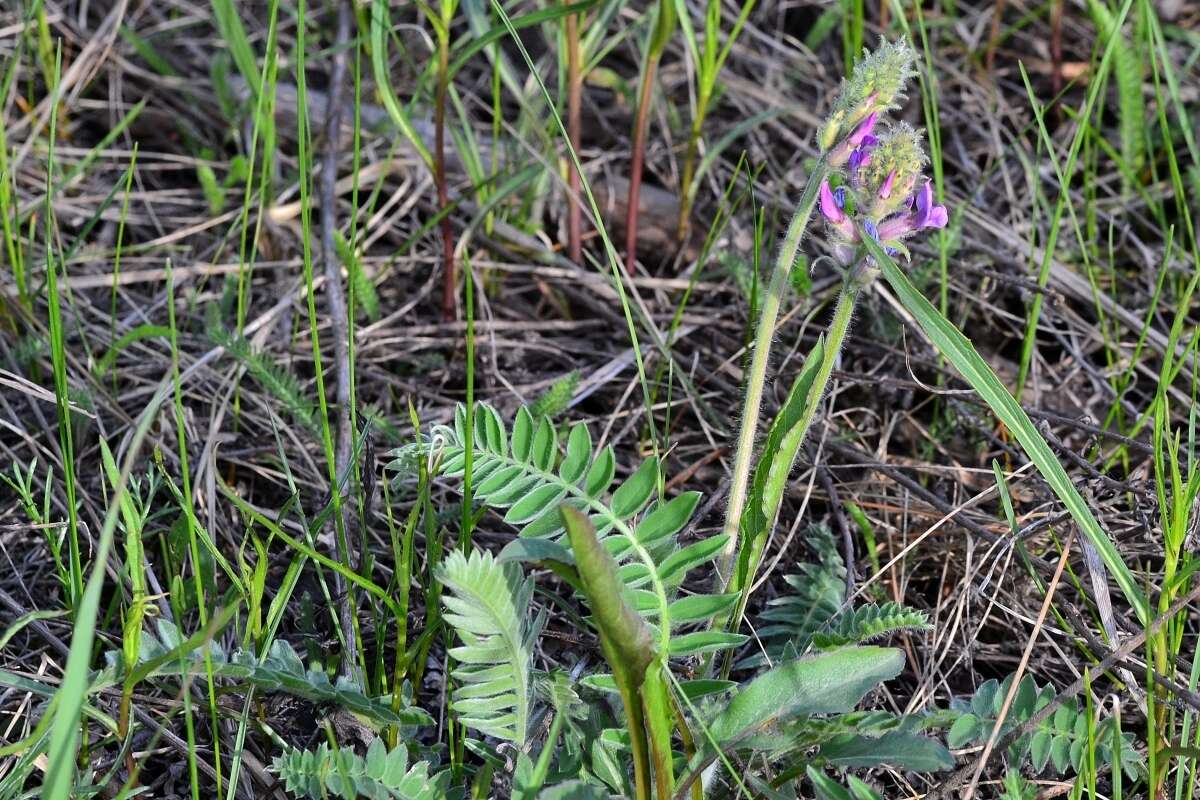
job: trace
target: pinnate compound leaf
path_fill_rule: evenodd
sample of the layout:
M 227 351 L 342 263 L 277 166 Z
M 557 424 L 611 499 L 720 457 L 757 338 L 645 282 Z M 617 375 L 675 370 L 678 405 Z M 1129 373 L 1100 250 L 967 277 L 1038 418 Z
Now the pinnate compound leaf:
M 446 620 L 456 631 L 462 644 L 448 652 L 460 665 L 452 672 L 457 684 L 451 699 L 451 706 L 459 715 L 459 721 L 476 731 L 522 745 L 526 738 L 532 696 L 531 692 L 532 636 L 527 621 L 532 597 L 532 581 L 523 578 L 518 564 L 498 562 L 490 553 L 475 550 L 468 556 L 456 549 L 444 559 L 439 570 L 439 580 L 450 590 L 442 596 Z
M 334 749 L 324 742 L 315 750 L 288 749 L 274 758 L 270 769 L 279 775 L 289 793 L 314 800 L 324 800 L 331 797 L 352 800 L 367 798 L 371 800 L 441 800 L 445 798 L 450 776 L 448 772 L 430 775 L 430 765 L 425 760 L 409 766 L 407 750 L 402 746 L 388 752 L 380 739 L 371 743 L 365 758 L 349 747 Z

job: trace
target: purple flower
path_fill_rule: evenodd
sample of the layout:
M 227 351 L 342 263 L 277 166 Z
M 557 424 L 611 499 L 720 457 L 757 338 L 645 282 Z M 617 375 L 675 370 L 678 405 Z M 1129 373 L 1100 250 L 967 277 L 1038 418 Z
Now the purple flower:
M 895 182 L 897 173 L 893 169 L 889 174 L 880 188 L 878 194 L 881 199 L 888 199 L 891 195 Z
M 889 218 L 879 226 L 879 236 L 882 241 L 897 240 L 917 231 L 928 228 L 944 228 L 948 222 L 948 213 L 945 206 L 934 203 L 932 185 L 927 181 L 909 202 L 910 208 L 915 206 L 915 210 Z
M 944 228 L 948 222 L 948 212 L 944 205 L 935 205 L 931 183 L 927 180 L 916 197 L 916 211 L 914 217 L 914 225 L 915 229 L 932 228 Z
M 840 189 L 842 203 L 832 190 L 827 179 L 820 187 L 819 204 L 822 215 L 832 224 L 839 225 L 847 219 L 843 210 L 844 200 L 844 190 Z
M 873 147 L 879 143 L 876 137 L 868 135 L 861 142 L 856 149 L 851 152 L 848 162 L 848 173 L 851 180 L 857 180 L 857 174 L 860 169 L 866 166 L 870 163 L 870 152 Z
M 878 112 L 872 112 L 858 125 L 848 138 L 848 143 L 853 147 L 858 147 L 864 143 L 867 139 L 878 141 L 871 135 L 878 118 Z
M 828 159 L 830 166 L 837 167 L 846 163 L 848 158 L 852 160 L 861 149 L 860 164 L 865 162 L 865 157 L 868 150 L 879 143 L 879 139 L 871 134 L 878 119 L 878 113 L 871 113 L 859 123 L 849 135 L 829 153 Z M 851 167 L 851 175 L 856 167 Z

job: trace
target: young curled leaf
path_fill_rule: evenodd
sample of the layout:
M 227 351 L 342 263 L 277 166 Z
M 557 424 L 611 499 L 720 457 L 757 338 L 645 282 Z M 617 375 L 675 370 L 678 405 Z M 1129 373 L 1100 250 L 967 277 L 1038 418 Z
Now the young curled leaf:
M 638 685 L 656 655 L 655 639 L 652 630 L 626 599 L 624 583 L 619 576 L 616 562 L 596 536 L 594 527 L 585 515 L 572 507 L 564 505 L 560 510 L 584 591 L 601 634 Z

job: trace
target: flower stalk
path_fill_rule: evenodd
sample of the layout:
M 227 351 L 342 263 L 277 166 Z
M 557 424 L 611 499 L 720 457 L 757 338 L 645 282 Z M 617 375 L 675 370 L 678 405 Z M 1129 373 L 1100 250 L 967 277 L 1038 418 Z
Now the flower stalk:
M 770 278 L 758 322 L 746 384 L 742 420 L 737 441 L 724 529 L 729 538 L 718 562 L 717 590 L 741 590 L 743 607 L 757 567 L 766 532 L 745 526 L 757 428 L 772 341 L 786 285 L 814 207 L 818 207 L 824 220 L 833 260 L 847 271 L 817 371 L 804 393 L 802 413 L 788 432 L 792 444 L 784 469 L 790 470 L 792 460 L 809 427 L 844 342 L 858 297 L 879 273 L 864 247 L 864 236 L 878 242 L 888 254 L 908 253 L 901 241 L 924 229 L 945 227 L 948 216 L 945 207 L 935 204 L 931 184 L 920 175 L 926 161 L 921 134 L 903 122 L 888 126 L 884 115 L 898 104 L 913 67 L 914 53 L 905 42 L 884 43 L 860 62 L 844 85 L 827 120 L 816 135 L 821 153 L 791 221 Z M 761 509 L 769 529 L 779 508 Z M 759 458 L 774 464 L 779 454 L 765 451 Z M 735 626 L 741 615 L 737 612 L 728 621 Z M 740 551 L 738 575 L 732 568 Z
M 739 524 L 745 505 L 754 452 L 754 446 L 772 340 L 784 292 L 801 243 L 828 172 L 826 162 L 823 157 L 816 163 L 791 221 L 773 268 L 762 303 L 746 383 L 741 425 L 736 447 L 728 504 L 723 533 L 730 536 L 717 564 L 719 586 L 723 592 L 729 584 L 733 559 L 738 547 Z

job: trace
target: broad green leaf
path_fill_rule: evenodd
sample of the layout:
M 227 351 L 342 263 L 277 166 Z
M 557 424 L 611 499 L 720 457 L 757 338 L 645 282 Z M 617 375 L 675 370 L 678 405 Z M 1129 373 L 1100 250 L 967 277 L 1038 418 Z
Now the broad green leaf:
M 948 750 L 938 742 L 920 735 L 904 731 L 892 731 L 877 737 L 854 735 L 842 736 L 821 746 L 820 755 L 839 768 L 864 767 L 888 765 L 907 770 L 923 772 L 934 772 L 953 768 L 955 762 Z
M 592 442 L 586 426 L 581 423 L 573 426 L 568 437 L 568 441 L 565 456 L 559 470 L 559 474 L 563 481 L 569 484 L 577 483 L 589 466 L 591 461 L 592 453 Z
M 507 486 L 522 473 L 522 466 L 501 466 L 491 472 L 475 486 L 475 493 L 477 497 L 485 498 Z M 475 477 L 478 481 L 480 477 L 477 472 Z
M 611 446 L 606 446 L 600 452 L 589 469 L 584 482 L 584 491 L 589 498 L 597 498 L 604 492 L 612 481 L 615 473 L 615 456 Z
M 996 711 L 993 707 L 994 700 L 999 690 L 999 682 L 995 679 L 989 679 L 977 689 L 971 700 L 972 710 L 977 717 L 991 717 Z
M 552 508 L 566 493 L 566 488 L 558 484 L 547 484 L 537 488 L 512 505 L 505 515 L 505 522 L 512 524 L 520 524 L 533 520 Z
M 519 462 L 525 463 L 529 460 L 532 448 L 534 425 L 532 418 L 528 410 L 523 405 L 518 411 L 514 421 L 511 436 L 511 448 L 513 457 Z
M 1038 730 L 1033 734 L 1030 746 L 1030 754 L 1034 769 L 1038 773 L 1042 772 L 1046 765 L 1049 759 L 1052 740 L 1052 736 L 1047 730 Z
M 680 579 L 693 567 L 711 560 L 718 554 L 728 539 L 727 534 L 709 537 L 694 543 L 670 555 L 660 564 L 658 572 L 661 581 L 666 585 L 671 585 L 676 579 Z
M 871 688 L 900 674 L 904 659 L 900 650 L 875 647 L 851 647 L 779 665 L 751 681 L 709 725 L 714 740 L 725 746 L 781 720 L 809 714 L 849 712 Z
M 542 471 L 549 471 L 553 466 L 556 454 L 556 447 L 557 441 L 553 426 L 548 419 L 543 417 L 538 423 L 533 439 L 531 454 L 533 464 Z
M 1051 449 L 1020 405 L 967 338 L 915 288 L 901 269 L 870 236 L 863 236 L 864 244 L 900 301 L 940 352 L 976 391 L 1017 440 L 1093 546 L 1118 584 L 1143 625 L 1150 624 L 1150 613 L 1148 603 L 1135 578 L 1111 540 L 1100 525 Z
M 574 558 L 570 550 L 557 542 L 539 538 L 526 539 L 520 538 L 511 541 L 502 549 L 496 559 L 499 563 L 514 562 L 530 562 L 555 561 L 570 565 L 574 565 Z M 558 513 L 555 508 L 554 513 Z
M 577 780 L 573 780 L 543 790 L 538 796 L 538 800 L 608 800 L 608 793 L 593 785 Z
M 739 646 L 747 641 L 749 637 L 745 635 L 728 633 L 717 631 L 699 631 L 671 637 L 670 646 L 670 654 L 675 657 L 720 651 Z
M 636 530 L 638 541 L 645 545 L 650 545 L 666 537 L 675 535 L 685 526 L 691 517 L 701 496 L 699 492 L 686 492 L 663 504 L 659 505 L 643 518 Z
M 1058 735 L 1053 738 L 1050 749 L 1050 757 L 1056 771 L 1060 773 L 1065 773 L 1070 765 L 1070 745 L 1071 741 L 1069 737 L 1065 735 Z
M 611 507 L 615 516 L 620 519 L 628 518 L 641 509 L 649 499 L 655 488 L 658 477 L 658 459 L 652 457 L 643 462 L 635 472 L 613 493 Z
M 737 599 L 739 595 L 735 592 L 722 595 L 692 595 L 675 600 L 669 605 L 668 610 L 672 624 L 697 621 L 708 619 L 729 608 Z
M 963 714 L 953 724 L 948 732 L 947 741 L 951 748 L 960 748 L 965 746 L 976 739 L 979 734 L 980 724 L 979 718 L 973 714 Z

